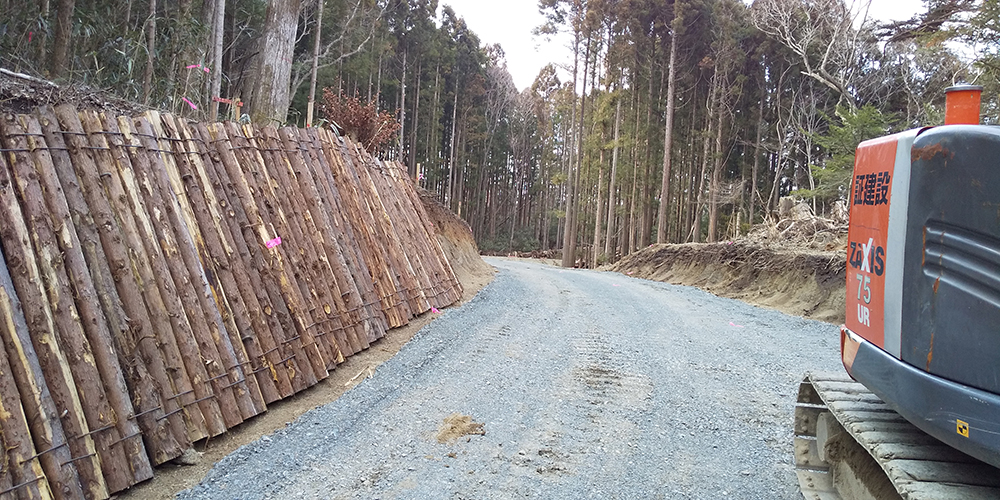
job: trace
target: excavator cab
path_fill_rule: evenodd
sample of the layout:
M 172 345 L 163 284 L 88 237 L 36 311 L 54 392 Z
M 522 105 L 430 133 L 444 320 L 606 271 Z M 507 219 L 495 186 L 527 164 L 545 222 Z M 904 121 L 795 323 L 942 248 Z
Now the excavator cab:
M 1000 127 L 979 125 L 981 87 L 963 86 L 949 88 L 945 125 L 911 130 L 867 141 L 857 147 L 850 197 L 849 243 L 847 249 L 846 320 L 841 329 L 841 357 L 848 374 L 807 372 L 800 386 L 795 410 L 794 467 L 805 499 L 889 499 L 1000 498 L 1000 354 Z
M 978 125 L 980 87 L 964 86 L 948 88 L 949 105 L 945 126 L 913 130 L 868 141 L 858 145 L 851 193 L 847 285 L 847 320 L 842 330 L 842 358 L 848 372 L 914 425 L 947 444 L 995 466 L 1000 466 L 1000 127 Z

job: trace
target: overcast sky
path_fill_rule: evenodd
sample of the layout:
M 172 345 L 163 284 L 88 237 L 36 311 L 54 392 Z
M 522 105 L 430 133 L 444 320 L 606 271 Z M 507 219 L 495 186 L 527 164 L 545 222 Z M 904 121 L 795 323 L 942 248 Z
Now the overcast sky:
M 539 13 L 537 0 L 439 0 L 439 4 L 450 4 L 455 11 L 479 37 L 484 44 L 499 43 L 505 52 L 508 68 L 519 90 L 529 87 L 541 68 L 550 62 L 560 65 L 572 65 L 571 52 L 568 46 L 568 38 L 547 41 L 531 34 L 532 30 L 544 22 L 543 16 Z M 908 18 L 922 8 L 921 0 L 873 0 L 869 12 L 871 18 L 899 20 Z

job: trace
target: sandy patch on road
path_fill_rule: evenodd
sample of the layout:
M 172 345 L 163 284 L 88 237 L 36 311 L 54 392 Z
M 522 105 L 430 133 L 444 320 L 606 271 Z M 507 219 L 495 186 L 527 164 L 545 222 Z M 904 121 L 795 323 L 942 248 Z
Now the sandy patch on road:
M 440 443 L 450 443 L 455 441 L 464 436 L 479 435 L 485 435 L 484 423 L 475 422 L 471 416 L 454 413 L 443 419 L 436 439 Z

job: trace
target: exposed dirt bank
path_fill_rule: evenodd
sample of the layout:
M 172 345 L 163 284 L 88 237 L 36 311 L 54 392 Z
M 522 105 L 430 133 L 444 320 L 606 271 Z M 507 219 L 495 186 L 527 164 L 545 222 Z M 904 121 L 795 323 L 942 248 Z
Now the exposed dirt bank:
M 480 255 L 469 225 L 458 217 L 426 191 L 422 189 L 418 189 L 423 204 L 430 218 L 434 222 L 439 242 L 464 289 L 462 302 L 467 301 L 493 278 L 495 271 L 493 267 L 484 262 Z M 470 294 L 470 286 L 475 290 Z
M 845 320 L 846 253 L 842 250 L 828 251 L 795 249 L 787 250 L 745 241 L 737 241 L 715 244 L 678 244 L 652 245 L 606 268 L 640 278 L 698 287 L 717 295 L 741 300 L 753 304 L 808 318 L 839 324 Z

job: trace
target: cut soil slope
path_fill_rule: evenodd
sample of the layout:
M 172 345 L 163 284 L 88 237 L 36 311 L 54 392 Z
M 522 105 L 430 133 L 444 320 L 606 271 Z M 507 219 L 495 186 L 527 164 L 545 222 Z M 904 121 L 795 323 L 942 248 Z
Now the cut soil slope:
M 737 299 L 760 306 L 776 309 L 786 313 L 838 324 L 843 323 L 845 318 L 846 255 L 843 251 L 785 250 L 744 241 L 712 244 L 667 244 L 653 245 L 621 260 L 607 268 L 635 277 L 698 287 L 716 295 Z
M 467 301 L 493 278 L 495 272 L 492 266 L 485 263 L 480 256 L 470 226 L 433 197 L 431 193 L 418 188 L 422 203 L 435 226 L 438 240 L 447 258 L 464 289 L 462 301 Z M 475 290 L 470 294 L 470 287 Z

